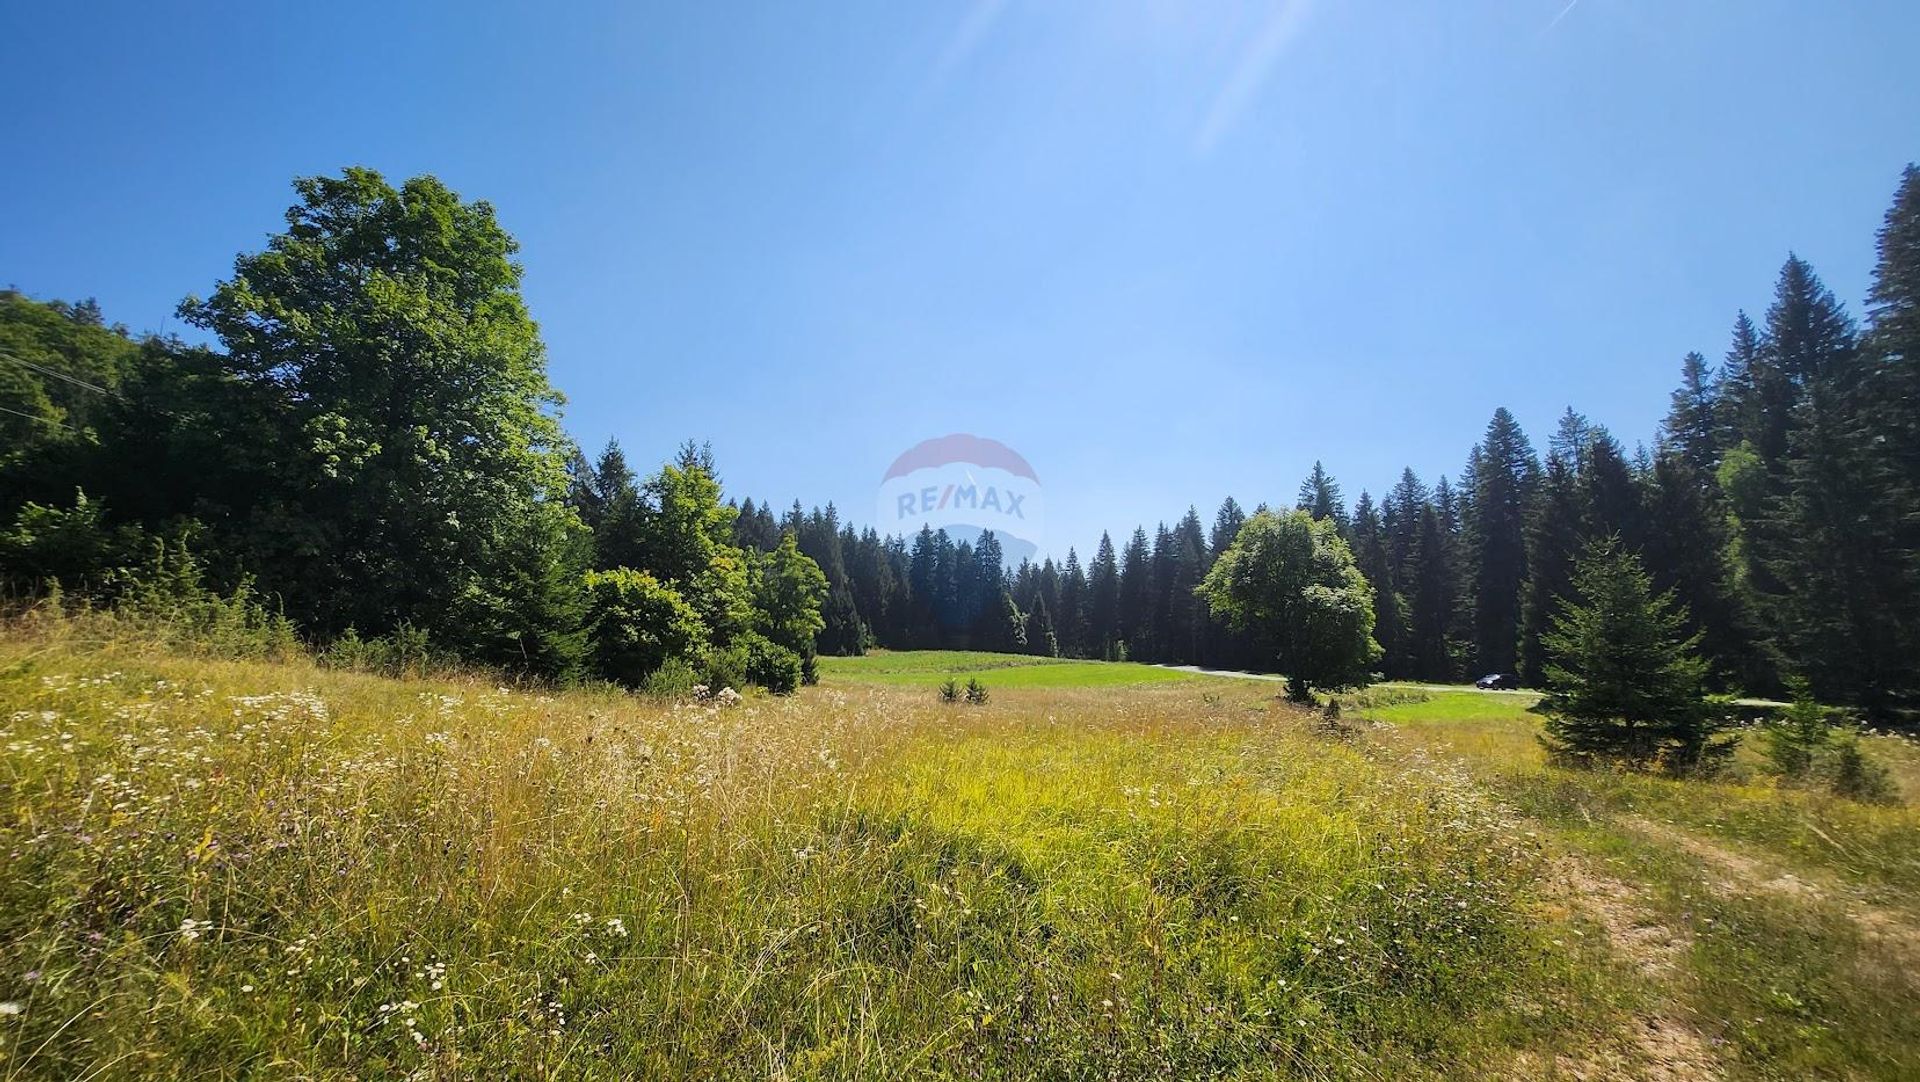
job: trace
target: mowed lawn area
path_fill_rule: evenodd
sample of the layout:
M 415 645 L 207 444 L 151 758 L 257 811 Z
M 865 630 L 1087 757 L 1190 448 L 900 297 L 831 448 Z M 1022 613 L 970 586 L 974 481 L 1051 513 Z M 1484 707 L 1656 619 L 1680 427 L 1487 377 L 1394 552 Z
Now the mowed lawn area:
M 920 651 L 875 651 L 860 657 L 820 657 L 823 683 L 937 687 L 950 678 L 963 683 L 973 677 L 991 689 L 1031 687 L 1062 688 L 1107 687 L 1211 679 L 1147 664 L 1076 660 L 988 652 L 924 650 Z

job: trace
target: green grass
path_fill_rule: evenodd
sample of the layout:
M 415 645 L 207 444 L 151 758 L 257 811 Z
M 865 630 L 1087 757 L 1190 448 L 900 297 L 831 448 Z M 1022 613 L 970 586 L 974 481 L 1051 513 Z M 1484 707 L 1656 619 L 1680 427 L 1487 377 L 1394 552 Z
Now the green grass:
M 1914 813 L 1779 789 L 1741 767 L 1718 783 L 1567 772 L 1544 763 L 1522 698 L 1385 686 L 1345 698 L 1345 728 L 1278 702 L 1273 684 L 1004 655 L 905 653 L 829 661 L 824 684 L 789 699 L 664 703 L 606 691 L 516 692 L 477 679 L 389 680 L 292 663 L 222 662 L 84 641 L 42 625 L 0 636 L 0 1003 L 0 1078 L 199 1077 L 1508 1079 L 1606 1077 L 1909 1078 L 1920 1072 Z M 941 705 L 924 685 L 971 674 L 1004 691 L 985 706 Z M 1669 945 L 1650 958 L 1643 930 Z
M 1089 688 L 1177 682 L 1198 679 L 1195 675 L 1138 663 L 1071 660 L 989 652 L 928 650 L 924 651 L 876 651 L 860 657 L 820 657 L 823 683 L 937 687 L 947 679 L 977 678 L 991 690 L 1003 688 Z

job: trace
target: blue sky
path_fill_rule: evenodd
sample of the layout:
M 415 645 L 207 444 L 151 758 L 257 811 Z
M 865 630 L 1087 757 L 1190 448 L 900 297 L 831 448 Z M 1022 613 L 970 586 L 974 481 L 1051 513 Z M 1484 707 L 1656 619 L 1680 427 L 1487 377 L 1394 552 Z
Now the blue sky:
M 1456 471 L 1495 406 L 1509 405 L 1538 444 L 1569 403 L 1633 441 L 1650 438 L 1687 349 L 1719 356 L 1737 308 L 1761 309 L 1789 248 L 1807 258 L 1857 314 L 1871 267 L 1873 235 L 1904 163 L 1920 156 L 1920 6 L 1909 2 L 1566 0 L 1442 3 L 965 0 L 953 3 L 499 5 L 468 3 L 6 5 L 0 11 L 0 279 L 41 297 L 97 296 L 112 320 L 164 330 L 181 295 L 204 292 L 280 224 L 290 177 L 364 163 L 397 178 L 428 171 L 494 206 L 523 244 L 528 301 L 541 323 L 571 432 L 590 449 L 617 435 L 638 462 L 660 460 L 687 436 L 713 441 L 730 492 L 837 503 L 864 521 L 887 463 L 917 440 L 957 431 L 995 437 L 1025 453 L 1046 486 L 1055 548 L 1236 498 L 1285 502 L 1318 457 L 1349 490 L 1384 489 L 1408 463 L 1429 479 Z

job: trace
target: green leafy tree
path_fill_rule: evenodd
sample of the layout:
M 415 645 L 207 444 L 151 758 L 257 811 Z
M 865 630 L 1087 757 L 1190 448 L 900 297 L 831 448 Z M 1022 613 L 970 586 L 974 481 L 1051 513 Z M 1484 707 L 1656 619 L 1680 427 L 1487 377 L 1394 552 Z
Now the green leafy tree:
M 300 198 L 264 251 L 242 255 L 208 299 L 183 301 L 180 316 L 223 342 L 225 370 L 235 379 L 271 394 L 276 405 L 272 446 L 249 450 L 273 460 L 244 524 L 246 558 L 266 590 L 281 596 L 310 632 L 385 631 L 408 619 L 483 661 L 520 663 L 517 645 L 489 635 L 473 643 L 468 628 L 505 626 L 555 608 L 542 598 L 509 597 L 498 585 L 521 563 L 565 552 L 576 518 L 565 502 L 567 444 L 554 414 L 562 399 L 547 381 L 544 346 L 521 298 L 517 245 L 485 202 L 466 202 L 433 177 L 416 177 L 397 189 L 372 170 L 353 168 L 338 176 L 304 178 L 294 183 Z M 520 580 L 524 589 L 547 591 L 560 579 L 543 573 Z
M 816 562 L 800 552 L 795 534 L 789 531 L 782 534 L 775 549 L 761 558 L 754 584 L 754 627 L 761 635 L 801 656 L 813 653 L 816 636 L 827 626 L 821 611 L 828 592 L 827 577 Z
M 1380 649 L 1373 640 L 1373 590 L 1355 565 L 1350 551 L 1332 521 L 1316 521 L 1306 512 L 1296 511 L 1280 515 L 1265 511 L 1252 516 L 1211 569 L 1200 588 L 1212 611 L 1237 627 L 1256 629 L 1275 646 L 1276 662 L 1287 677 L 1288 696 L 1297 702 L 1311 702 L 1311 688 L 1342 688 L 1364 684 Z
M 1670 595 L 1658 593 L 1638 557 L 1610 538 L 1588 544 L 1577 565 L 1572 596 L 1563 605 L 1542 642 L 1550 657 L 1546 669 L 1548 692 L 1536 709 L 1546 716 L 1544 743 L 1559 760 L 1575 763 L 1613 761 L 1641 770 L 1657 765 L 1675 774 L 1703 768 L 1732 750 L 1719 736 L 1725 725 L 1703 693 L 1706 662 L 1695 653 L 1699 636 L 1686 634 L 1686 614 Z
M 732 543 L 732 527 L 736 509 L 722 501 L 722 490 L 709 453 L 688 445 L 675 462 L 664 465 L 642 485 L 642 507 L 638 517 L 637 536 L 638 567 L 674 589 L 698 612 L 714 642 L 724 644 L 750 628 L 753 620 L 753 591 L 745 554 Z
M 647 572 L 623 568 L 586 573 L 588 659 L 593 674 L 629 687 L 638 687 L 670 659 L 695 660 L 706 642 L 708 630 L 697 611 L 679 593 Z

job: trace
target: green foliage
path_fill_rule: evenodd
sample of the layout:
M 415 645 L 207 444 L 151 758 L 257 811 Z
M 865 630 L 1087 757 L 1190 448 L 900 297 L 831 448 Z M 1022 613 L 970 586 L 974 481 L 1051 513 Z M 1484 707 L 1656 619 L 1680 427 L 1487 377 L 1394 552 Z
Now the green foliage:
M 1795 678 L 1788 681 L 1793 700 L 1780 717 L 1767 722 L 1761 732 L 1760 746 L 1770 772 L 1789 780 L 1803 780 L 1810 776 L 1829 748 L 1833 730 L 1826 711 L 1814 698 L 1805 679 Z
M 349 671 L 373 673 L 394 677 L 423 677 L 434 668 L 442 666 L 451 667 L 454 659 L 436 655 L 425 631 L 404 622 L 387 635 L 368 639 L 362 638 L 354 628 L 349 628 L 316 654 L 316 660 L 327 667 Z
M 1288 692 L 1294 699 L 1308 699 L 1310 687 L 1341 688 L 1366 684 L 1369 668 L 1381 653 L 1372 638 L 1373 618 L 1372 591 L 1332 521 L 1317 521 L 1305 512 L 1295 511 L 1282 515 L 1260 512 L 1247 521 L 1229 549 L 1216 562 L 1200 588 L 1212 611 L 1237 627 L 1252 630 L 1275 643 L 1278 665 L 1288 676 Z
M 149 559 L 119 573 L 113 590 L 112 620 L 153 641 L 180 651 L 219 657 L 287 659 L 303 652 L 291 624 L 277 608 L 270 607 L 254 589 L 251 579 L 245 578 L 224 594 L 206 585 L 204 564 L 191 552 L 184 538 L 152 539 Z
M 1804 785 L 1819 784 L 1838 796 L 1869 803 L 1896 803 L 1899 791 L 1887 767 L 1864 752 L 1856 733 L 1833 726 L 1827 710 L 1815 701 L 1809 683 L 1801 677 L 1788 680 L 1793 700 L 1779 718 L 1769 721 L 1762 730 L 1760 744 L 1767 770 L 1788 782 Z
M 754 622 L 757 632 L 795 654 L 812 654 L 817 634 L 826 627 L 821 608 L 828 591 L 827 577 L 816 562 L 799 551 L 795 534 L 790 531 L 783 533 L 777 546 L 759 559 L 754 582 Z
M 778 695 L 787 695 L 797 690 L 803 679 L 803 666 L 800 654 L 757 633 L 750 632 L 736 638 L 730 649 L 740 651 L 745 657 L 743 669 L 747 681 Z
M 464 201 L 433 177 L 416 177 L 397 189 L 372 170 L 352 168 L 335 177 L 306 177 L 294 183 L 300 198 L 264 251 L 239 256 L 232 276 L 206 299 L 183 302 L 181 317 L 220 338 L 225 372 L 274 403 L 262 444 L 232 450 L 262 459 L 248 521 L 235 524 L 249 564 L 317 636 L 352 626 L 381 633 L 409 619 L 444 641 L 461 643 L 483 660 L 556 671 L 568 665 L 564 645 L 530 643 L 512 631 L 564 620 L 565 605 L 550 594 L 565 576 L 554 572 L 574 515 L 564 506 L 566 442 L 553 412 L 561 398 L 547 382 L 544 347 L 521 298 L 517 246 L 486 203 Z
M 965 701 L 971 705 L 985 705 L 989 700 L 988 688 L 976 678 L 969 678 L 965 687 Z
M 671 658 L 692 659 L 706 640 L 707 629 L 698 612 L 675 590 L 647 572 L 622 568 L 587 573 L 585 577 L 588 660 L 595 675 L 631 688 L 638 687 Z
M 708 646 L 697 659 L 701 685 L 708 689 L 709 693 L 716 694 L 725 689 L 738 690 L 749 686 L 749 653 L 744 643 L 737 641 L 724 645 Z
M 1658 765 L 1673 774 L 1702 770 L 1731 752 L 1732 745 L 1717 736 L 1726 724 L 1703 693 L 1705 662 L 1695 654 L 1699 637 L 1685 634 L 1686 615 L 1669 594 L 1657 594 L 1639 559 L 1610 538 L 1589 543 L 1574 574 L 1575 596 L 1564 603 L 1542 641 L 1550 659 L 1546 668 L 1549 691 L 1537 709 L 1547 717 L 1544 740 L 1555 757 L 1570 763 L 1616 762 L 1638 770 Z
M 135 526 L 109 524 L 104 504 L 76 491 L 72 508 L 51 507 L 29 502 L 19 509 L 11 526 L 0 532 L 0 579 L 28 592 L 56 580 L 67 593 L 91 596 L 105 591 L 117 572 L 136 562 L 146 547 L 145 534 Z
M 702 679 L 700 671 L 691 660 L 681 657 L 670 657 L 657 669 L 646 677 L 640 688 L 641 693 L 651 698 L 674 701 L 692 698 L 696 695 Z
M 941 702 L 947 704 L 954 704 L 959 702 L 961 698 L 961 689 L 956 679 L 948 678 L 938 686 L 938 695 Z
M 138 347 L 121 328 L 104 328 L 98 305 L 89 299 L 75 306 L 58 301 L 38 303 L 11 289 L 0 290 L 0 468 L 55 445 L 82 443 L 92 438 L 94 428 L 113 406 L 119 384 Z

